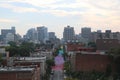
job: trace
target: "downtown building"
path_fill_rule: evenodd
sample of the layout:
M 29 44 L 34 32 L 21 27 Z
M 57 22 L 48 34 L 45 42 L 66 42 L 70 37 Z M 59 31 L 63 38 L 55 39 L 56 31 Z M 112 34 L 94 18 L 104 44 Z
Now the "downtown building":
M 41 43 L 46 43 L 46 40 L 48 40 L 48 31 L 47 27 L 43 26 L 39 27 L 37 27 L 38 37 L 38 41 Z
M 91 35 L 92 41 L 93 42 L 97 43 L 96 44 L 96 47 L 98 51 L 102 51 L 105 52 L 113 48 L 118 48 L 120 45 L 120 32 L 113 32 L 110 30 L 106 30 L 105 32 L 101 32 L 99 29 L 97 32 L 92 32 L 92 37 Z
M 28 30 L 26 36 L 25 34 L 24 39 L 31 42 L 36 43 L 38 42 L 38 33 L 36 29 L 34 28 L 32 28 Z
M 87 42 L 90 42 L 91 40 L 91 28 L 87 27 L 83 27 L 85 28 L 81 28 L 81 37 L 85 39 L 84 40 Z
M 16 39 L 16 32 L 15 27 L 11 27 L 11 29 L 1 29 L 1 38 L 3 39 L 0 39 L 4 42 L 2 43 L 8 43 L 10 41 L 15 41 Z
M 120 32 L 113 32 L 110 30 L 106 30 L 105 32 L 101 32 L 101 30 L 96 31 L 98 32 L 92 32 L 91 34 L 91 38 L 92 42 L 96 42 L 97 39 L 115 39 L 120 40 Z
M 74 27 L 73 27 L 68 26 L 64 28 L 63 36 L 64 42 L 70 42 L 74 40 L 75 38 L 75 34 Z

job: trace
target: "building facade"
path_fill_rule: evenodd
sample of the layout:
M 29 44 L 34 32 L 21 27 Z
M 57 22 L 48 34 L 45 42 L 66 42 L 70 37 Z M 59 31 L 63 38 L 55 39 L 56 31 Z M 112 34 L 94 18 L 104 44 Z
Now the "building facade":
M 36 30 L 34 29 L 36 28 L 32 28 L 28 30 L 26 35 L 26 39 L 31 42 L 35 42 L 33 43 L 38 42 L 38 34 Z
M 97 39 L 96 42 L 97 50 L 103 51 L 107 51 L 113 48 L 117 48 L 120 47 L 120 40 L 116 39 Z
M 83 28 L 81 28 L 81 36 L 87 40 L 88 42 L 91 41 L 91 28 L 85 27 Z
M 39 68 L 35 67 L 37 68 L 33 67 L 26 67 L 28 68 L 20 67 L 14 67 L 16 68 L 11 67 L 8 67 L 4 68 L 0 68 L 0 80 L 40 80 L 40 76 L 38 75 L 40 75 L 38 71 Z
M 8 36 L 9 34 L 12 38 L 9 37 L 9 39 L 12 39 L 9 41 L 15 41 L 15 36 L 16 32 L 15 27 L 11 27 L 11 29 L 1 29 L 1 33 L 2 41 L 7 42 L 8 40 Z M 7 37 L 7 41 L 6 39 Z M 13 38 L 13 36 L 14 36 L 14 37 Z
M 47 42 L 45 41 L 48 40 L 48 29 L 44 26 L 40 26 L 42 27 L 37 27 L 38 36 L 38 40 L 42 43 L 43 43 Z
M 64 28 L 63 37 L 64 41 L 67 42 L 74 40 L 75 36 L 74 27 L 72 27 L 68 26 Z
M 99 54 L 87 52 L 88 53 L 77 53 L 73 54 L 73 56 L 71 58 L 72 70 L 75 71 L 89 72 L 96 71 L 101 72 L 105 72 L 108 65 L 112 65 L 110 66 L 113 67 L 113 64 L 111 60 L 110 56 L 103 54 Z

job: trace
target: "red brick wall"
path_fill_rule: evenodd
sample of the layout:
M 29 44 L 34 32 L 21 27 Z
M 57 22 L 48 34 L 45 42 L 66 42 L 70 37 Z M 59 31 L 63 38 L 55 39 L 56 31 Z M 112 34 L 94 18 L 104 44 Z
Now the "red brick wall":
M 31 78 L 33 78 L 33 77 L 30 72 L 24 73 L 26 72 L 1 72 L 0 75 L 0 80 L 35 80 Z M 28 76 L 24 77 L 25 76 L 18 77 L 18 74 L 30 74 L 32 76 Z
M 96 40 L 97 50 L 108 50 L 112 48 L 120 47 L 120 41 L 116 39 L 98 39 Z
M 78 71 L 91 71 L 95 70 L 98 71 L 105 72 L 106 70 L 107 65 L 110 64 L 110 58 L 106 55 L 92 54 L 78 54 L 80 53 L 76 54 L 75 63 L 75 70 Z
M 80 44 L 70 43 L 72 44 L 67 44 L 67 51 L 78 51 L 79 49 L 79 47 L 83 47 L 85 45 Z

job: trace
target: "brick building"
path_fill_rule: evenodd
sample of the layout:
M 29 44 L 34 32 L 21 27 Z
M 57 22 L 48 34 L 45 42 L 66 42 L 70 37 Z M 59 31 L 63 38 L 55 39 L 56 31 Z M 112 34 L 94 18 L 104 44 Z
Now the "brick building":
M 12 68 L 8 67 L 6 68 L 0 68 L 0 80 L 40 80 L 40 78 L 38 70 L 37 69 L 39 68 L 32 67 L 22 68 L 24 67 L 20 67 Z
M 72 69 L 75 71 L 80 71 L 87 72 L 95 70 L 96 71 L 105 72 L 108 65 L 108 64 L 112 64 L 111 56 L 110 58 L 108 55 L 102 54 L 88 53 L 86 54 L 85 52 L 84 54 L 80 53 L 76 53 L 72 55 L 74 56 L 71 57 Z
M 46 57 L 21 57 L 13 61 L 14 66 L 26 66 L 37 65 L 40 69 L 40 74 L 41 76 L 45 74 L 45 68 L 46 64 L 45 66 Z
M 104 51 L 106 51 L 112 48 L 115 48 L 120 47 L 120 40 L 116 39 L 97 39 L 96 42 L 97 50 Z
M 96 50 L 93 48 L 87 47 L 86 48 L 84 44 L 80 43 L 67 43 L 66 46 L 66 50 L 67 52 L 76 51 L 81 51 L 94 52 Z

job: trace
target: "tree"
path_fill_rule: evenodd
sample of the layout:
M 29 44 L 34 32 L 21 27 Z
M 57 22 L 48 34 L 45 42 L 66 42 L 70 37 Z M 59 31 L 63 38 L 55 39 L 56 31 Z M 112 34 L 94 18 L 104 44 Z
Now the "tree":
M 0 65 L 1 65 L 3 58 L 2 60 L 2 55 L 0 53 Z
M 105 76 L 108 77 L 111 75 L 112 69 L 111 64 L 108 64 L 106 68 Z
M 115 73 L 116 77 L 115 75 L 114 78 L 120 76 L 120 47 L 116 48 L 111 48 L 108 52 L 109 55 L 113 55 L 113 60 L 115 64 L 115 69 L 116 75 Z
M 52 71 L 51 67 L 55 65 L 54 60 L 55 59 L 48 59 L 50 60 L 46 60 L 46 67 L 47 65 L 46 70 L 46 80 L 48 80 L 51 73 L 51 69 Z
M 88 46 L 96 49 L 96 43 L 94 42 L 90 42 L 89 41 Z
M 9 45 L 13 47 L 16 47 L 17 46 L 15 42 L 11 41 L 7 43 L 9 44 Z
M 7 49 L 5 50 L 9 51 L 11 57 L 12 56 L 30 56 L 30 53 L 34 51 L 35 47 L 33 43 L 27 42 L 22 42 L 22 45 L 21 43 L 18 47 L 15 42 L 9 42 L 10 46 L 5 48 Z

